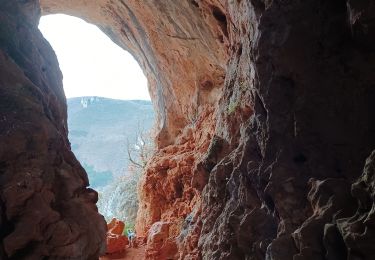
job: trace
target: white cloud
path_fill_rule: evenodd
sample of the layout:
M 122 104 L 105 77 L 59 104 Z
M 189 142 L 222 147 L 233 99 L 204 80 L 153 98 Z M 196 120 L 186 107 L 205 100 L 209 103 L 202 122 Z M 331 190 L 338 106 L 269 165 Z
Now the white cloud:
M 131 55 L 112 42 L 99 28 L 78 18 L 70 16 L 58 14 L 54 15 L 43 16 L 40 21 L 39 27 L 45 38 L 49 41 L 56 53 L 64 78 L 63 80 L 66 97 L 91 96 L 99 96 L 117 99 L 150 99 L 147 87 L 147 81 L 139 65 Z

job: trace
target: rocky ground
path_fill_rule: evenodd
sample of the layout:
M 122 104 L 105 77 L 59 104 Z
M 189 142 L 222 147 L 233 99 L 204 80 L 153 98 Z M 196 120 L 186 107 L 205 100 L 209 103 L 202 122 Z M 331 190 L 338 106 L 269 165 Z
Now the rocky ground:
M 106 256 L 101 257 L 98 259 L 103 260 L 136 260 L 145 259 L 145 247 L 143 246 L 141 247 L 134 248 L 130 247 L 126 248 L 124 252 L 116 255 Z

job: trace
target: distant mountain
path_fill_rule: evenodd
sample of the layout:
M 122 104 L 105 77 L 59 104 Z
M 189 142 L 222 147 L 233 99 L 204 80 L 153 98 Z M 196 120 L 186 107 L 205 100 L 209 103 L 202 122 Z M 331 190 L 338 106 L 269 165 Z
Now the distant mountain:
M 153 125 L 154 119 L 154 113 L 152 105 L 150 101 L 133 100 L 117 100 L 99 97 L 80 97 L 67 99 L 68 105 L 68 119 L 69 137 L 73 151 L 88 173 L 91 187 L 96 188 L 100 188 L 105 186 L 111 182 L 114 178 L 124 174 L 128 166 L 127 147 L 127 140 L 134 144 L 136 140 L 136 134 L 141 128 L 145 131 L 150 130 Z

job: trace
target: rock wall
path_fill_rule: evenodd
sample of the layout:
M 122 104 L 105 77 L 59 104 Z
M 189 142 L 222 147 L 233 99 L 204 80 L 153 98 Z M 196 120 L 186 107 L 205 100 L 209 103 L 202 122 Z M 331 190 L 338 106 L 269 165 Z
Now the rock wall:
M 232 50 L 223 95 L 220 101 L 217 133 L 230 143 L 234 149 L 217 164 L 210 173 L 210 179 L 202 194 L 203 207 L 201 217 L 203 224 L 199 245 L 204 259 L 371 259 L 365 238 L 371 238 L 373 231 L 365 218 L 372 215 L 369 210 L 373 198 L 370 181 L 363 181 L 364 177 L 352 187 L 353 181 L 360 175 L 365 159 L 374 147 L 374 85 L 375 79 L 371 69 L 374 65 L 374 41 L 373 2 L 337 1 L 230 1 L 227 12 L 233 22 L 230 26 Z M 255 113 L 246 121 L 234 119 L 235 115 L 243 115 L 244 104 L 250 104 Z M 357 202 L 354 197 L 367 201 L 357 209 Z
M 42 36 L 37 27 L 40 12 L 36 1 L 6 1 L 0 0 L 0 160 L 0 259 L 96 259 L 104 250 L 105 222 L 102 216 L 98 214 L 95 204 L 97 200 L 97 192 L 86 188 L 88 184 L 87 175 L 71 151 L 67 136 L 66 113 L 66 102 L 62 86 L 62 77 L 56 57 L 48 43 Z
M 90 1 L 62 0 L 40 0 L 42 8 L 44 14 L 57 13 L 64 13 L 80 17 L 96 25 L 104 31 L 113 41 L 133 54 L 148 78 L 150 94 L 156 111 L 158 136 L 157 143 L 160 148 L 173 143 L 184 127 L 195 119 L 199 113 L 200 106 L 206 104 L 215 104 L 218 99 L 223 85 L 227 58 L 226 50 L 223 44 L 226 40 L 219 23 L 211 13 L 205 14 L 194 1 L 183 1 L 167 0 L 161 1 L 147 0 L 143 1 L 133 0 L 94 0 Z
M 139 197 L 140 203 L 137 218 L 137 223 L 136 227 L 138 236 L 148 236 L 148 240 L 146 252 L 150 259 L 173 259 L 178 251 L 178 242 L 184 243 L 188 240 L 193 240 L 188 252 L 197 256 L 197 246 L 200 229 L 200 223 L 196 228 L 192 234 L 182 234 L 188 231 L 183 228 L 187 228 L 185 219 L 189 220 L 190 225 L 195 214 L 199 214 L 201 199 L 200 193 L 207 178 L 206 173 L 201 170 L 205 162 L 208 161 L 207 154 L 213 149 L 210 143 L 215 127 L 215 118 L 214 109 L 207 105 L 196 121 L 188 127 L 185 128 L 183 133 L 178 138 L 175 143 L 157 151 L 148 164 L 139 188 Z
M 141 204 L 137 226 L 140 235 L 148 235 L 147 255 L 149 259 L 262 259 L 272 260 L 301 259 L 373 259 L 374 153 L 368 158 L 375 146 L 375 89 L 374 58 L 375 34 L 374 3 L 370 0 L 355 1 L 351 0 L 320 1 L 206 0 L 182 1 L 40 0 L 43 13 L 63 12 L 81 17 L 97 25 L 121 46 L 131 51 L 143 68 L 149 80 L 149 87 L 158 115 L 158 151 L 150 162 L 140 189 Z M 35 1 L 0 0 L 1 37 L 0 118 L 0 173 L 1 257 L 41 256 L 88 258 L 97 256 L 106 230 L 94 206 L 96 193 L 86 189 L 87 177 L 72 154 L 66 136 L 66 110 L 60 75 L 54 55 L 37 30 L 38 6 Z M 24 232 L 30 222 L 38 228 L 31 232 Z M 368 157 L 362 176 L 363 164 Z

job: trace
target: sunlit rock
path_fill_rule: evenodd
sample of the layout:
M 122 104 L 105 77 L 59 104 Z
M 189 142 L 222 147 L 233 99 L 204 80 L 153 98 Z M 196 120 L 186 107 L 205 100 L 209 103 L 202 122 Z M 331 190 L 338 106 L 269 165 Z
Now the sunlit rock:
M 127 1 L 40 0 L 44 13 L 62 12 L 82 17 L 96 24 L 117 43 L 134 54 L 149 79 L 151 96 L 157 111 L 158 149 L 148 165 L 139 189 L 141 203 L 136 228 L 140 236 L 149 235 L 149 259 L 165 254 L 174 259 L 252 259 L 256 260 L 325 259 L 371 259 L 373 237 L 373 155 L 369 157 L 364 172 L 363 165 L 375 146 L 374 131 L 375 38 L 374 5 L 372 1 L 263 1 L 257 0 Z M 105 224 L 95 206 L 98 195 L 87 187 L 87 176 L 70 150 L 66 126 L 66 104 L 56 59 L 51 49 L 35 27 L 39 17 L 38 1 L 0 0 L 0 192 L 1 258 L 16 258 L 93 259 L 105 250 Z
M 129 243 L 129 241 L 127 237 L 123 235 L 123 234 L 125 227 L 125 223 L 121 221 L 114 218 L 111 222 L 107 224 L 107 229 L 108 227 L 106 242 L 107 240 L 107 248 L 106 253 L 109 254 L 119 253 L 124 252 L 126 247 Z

